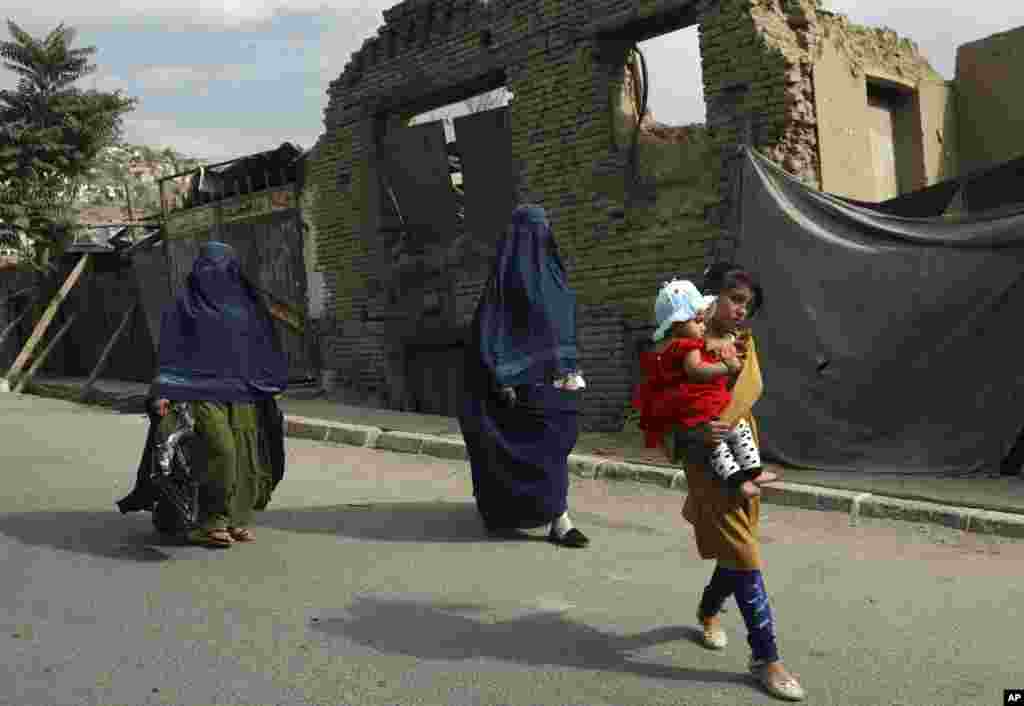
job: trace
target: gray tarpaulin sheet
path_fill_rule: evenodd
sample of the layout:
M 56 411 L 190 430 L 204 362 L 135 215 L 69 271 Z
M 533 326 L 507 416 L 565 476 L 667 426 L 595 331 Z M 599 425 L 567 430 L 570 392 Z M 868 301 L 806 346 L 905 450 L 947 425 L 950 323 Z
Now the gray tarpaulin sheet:
M 1024 157 L 1019 157 L 1013 160 L 1000 164 L 965 179 L 964 196 L 968 210 L 974 212 L 1004 207 L 1009 204 L 1018 204 L 1024 201 Z
M 856 206 L 868 208 L 891 215 L 921 218 L 942 216 L 962 186 L 957 180 L 947 180 L 926 188 L 905 194 L 883 202 L 873 204 L 850 199 L 843 199 Z
M 831 470 L 916 473 L 964 473 L 997 466 L 1024 427 L 1024 369 L 1018 351 L 1024 308 L 1024 212 L 959 220 L 906 218 L 885 214 L 809 188 L 751 151 L 736 163 L 741 168 L 738 261 L 757 272 L 765 286 L 766 305 L 754 325 L 765 382 L 764 395 L 756 408 L 766 456 L 793 465 Z
M 499 108 L 456 118 L 454 122 L 455 133 L 461 156 L 465 199 L 465 229 L 481 242 L 494 244 L 505 232 L 516 204 L 515 191 L 517 176 L 514 166 L 508 108 Z

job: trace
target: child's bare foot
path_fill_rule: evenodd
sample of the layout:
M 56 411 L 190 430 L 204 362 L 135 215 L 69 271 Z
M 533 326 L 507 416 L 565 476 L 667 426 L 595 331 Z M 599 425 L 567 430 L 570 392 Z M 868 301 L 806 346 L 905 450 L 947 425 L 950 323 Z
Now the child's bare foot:
M 758 485 L 761 485 L 774 482 L 779 480 L 779 475 L 771 471 L 761 471 L 757 477 L 753 478 L 753 482 Z
M 750 498 L 758 496 L 761 494 L 760 487 L 752 481 L 748 480 L 743 482 L 740 486 L 740 493 L 746 498 Z

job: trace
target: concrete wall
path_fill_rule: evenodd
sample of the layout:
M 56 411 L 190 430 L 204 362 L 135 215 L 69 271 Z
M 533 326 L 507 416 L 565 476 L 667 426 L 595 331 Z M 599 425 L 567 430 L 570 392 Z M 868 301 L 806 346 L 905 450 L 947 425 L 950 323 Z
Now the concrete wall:
M 377 143 L 388 128 L 414 115 L 505 84 L 515 96 L 509 107 L 513 150 L 518 166 L 519 198 L 546 206 L 581 306 L 579 328 L 619 342 L 648 325 L 653 295 L 660 282 L 673 276 L 698 277 L 712 251 L 727 258 L 735 244 L 721 226 L 727 221 L 730 171 L 723 167 L 746 134 L 757 149 L 809 184 L 819 185 L 819 127 L 812 76 L 823 40 L 829 37 L 853 65 L 876 64 L 898 73 L 913 70 L 915 79 L 927 72 L 915 49 L 888 36 L 856 32 L 809 0 L 699 0 L 516 0 L 408 0 L 384 12 L 384 25 L 365 43 L 331 87 L 318 149 L 308 158 L 306 181 L 317 263 L 325 279 L 324 361 L 367 402 L 401 408 L 402 339 L 421 329 L 424 313 L 396 307 L 387 294 L 397 266 L 391 258 L 378 173 Z M 629 152 L 621 99 L 628 48 L 636 41 L 698 23 L 708 130 L 694 149 L 641 144 L 638 185 L 624 178 Z M 617 344 L 593 356 L 584 352 L 587 375 L 607 382 L 588 388 L 585 425 L 617 426 L 627 403 L 635 352 L 630 344 Z M 450 299 L 436 335 L 453 339 L 466 323 L 487 272 L 474 263 L 450 268 L 439 264 L 421 283 L 425 300 Z
M 1021 126 L 1024 115 L 1024 91 L 1020 90 L 1021 77 L 1024 72 L 1024 26 L 958 47 L 956 73 L 959 119 L 960 171 L 966 173 L 988 167 L 1024 154 L 1024 131 Z

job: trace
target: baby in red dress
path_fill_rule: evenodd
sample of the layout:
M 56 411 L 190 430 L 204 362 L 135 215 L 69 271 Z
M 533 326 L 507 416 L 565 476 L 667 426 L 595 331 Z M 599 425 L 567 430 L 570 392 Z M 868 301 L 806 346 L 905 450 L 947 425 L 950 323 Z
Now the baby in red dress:
M 641 413 L 640 425 L 648 448 L 664 447 L 663 437 L 675 424 L 690 430 L 717 418 L 731 402 L 730 377 L 742 370 L 742 363 L 733 350 L 724 358 L 706 349 L 704 315 L 714 298 L 702 296 L 693 283 L 685 280 L 673 280 L 662 287 L 655 304 L 656 331 L 652 337 L 656 344 L 654 351 L 640 353 L 644 379 L 634 393 L 633 404 Z M 760 495 L 761 458 L 749 424 L 745 420 L 738 423 L 729 435 L 710 452 L 709 465 L 713 472 L 731 487 L 739 490 L 746 498 Z

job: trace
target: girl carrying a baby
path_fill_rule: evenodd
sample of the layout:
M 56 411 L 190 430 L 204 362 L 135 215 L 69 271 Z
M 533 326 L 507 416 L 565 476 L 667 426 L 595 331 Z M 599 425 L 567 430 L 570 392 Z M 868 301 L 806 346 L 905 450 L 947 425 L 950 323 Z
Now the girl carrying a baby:
M 640 425 L 648 448 L 664 448 L 664 434 L 675 425 L 689 431 L 718 419 L 731 401 L 730 384 L 742 370 L 743 365 L 732 346 L 712 353 L 705 343 L 705 318 L 713 314 L 715 297 L 703 297 L 691 281 L 674 280 L 663 285 L 655 304 L 656 329 L 652 337 L 655 343 L 654 350 L 642 353 L 640 361 L 645 378 L 635 392 L 633 404 L 641 413 Z M 712 450 L 708 459 L 710 468 L 721 481 L 748 498 L 761 494 L 758 485 L 777 479 L 773 473 L 762 471 L 759 451 L 749 424 L 742 420 Z

